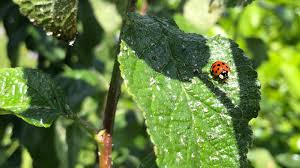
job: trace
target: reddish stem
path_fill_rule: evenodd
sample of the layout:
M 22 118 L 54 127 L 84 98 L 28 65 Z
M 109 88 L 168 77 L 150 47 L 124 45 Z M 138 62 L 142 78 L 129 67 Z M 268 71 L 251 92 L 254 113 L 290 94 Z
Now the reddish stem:
M 98 146 L 99 168 L 111 168 L 112 166 L 111 154 L 112 150 L 112 139 L 114 122 L 116 109 L 120 94 L 121 88 L 122 80 L 119 67 L 119 63 L 116 56 L 112 74 L 112 76 L 108 93 L 107 98 L 104 114 L 103 125 L 103 130 L 99 132 L 96 136 L 96 140 L 98 144 Z M 136 0 L 129 0 L 128 2 L 127 11 L 131 12 L 135 11 L 135 8 Z M 120 51 L 120 47 L 121 39 L 119 39 L 118 46 L 116 53 L 117 55 Z M 123 17 L 126 18 L 126 15 Z
M 111 154 L 112 150 L 112 136 L 104 130 L 102 131 L 101 131 L 97 134 L 96 138 L 98 142 L 98 148 L 100 151 L 100 153 L 98 153 L 99 161 L 99 168 L 111 168 L 112 166 Z

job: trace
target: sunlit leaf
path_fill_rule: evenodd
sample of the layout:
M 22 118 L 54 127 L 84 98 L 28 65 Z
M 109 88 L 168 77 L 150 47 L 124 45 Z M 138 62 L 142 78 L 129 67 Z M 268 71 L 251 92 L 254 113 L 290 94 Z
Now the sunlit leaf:
M 246 153 L 251 142 L 251 132 L 247 122 L 258 114 L 260 95 L 257 79 L 257 74 L 252 68 L 250 60 L 245 57 L 241 49 L 232 41 L 219 36 L 207 39 L 199 35 L 182 33 L 178 28 L 159 18 L 146 16 L 144 17 L 130 13 L 126 22 L 122 38 L 121 50 L 119 57 L 123 79 L 125 83 L 137 104 L 144 112 L 150 136 L 154 144 L 157 157 L 157 162 L 160 167 L 198 167 L 202 166 L 209 167 L 247 167 Z M 227 62 L 231 68 L 229 79 L 225 82 L 213 80 L 210 74 L 210 67 L 217 59 Z
M 59 115 L 66 114 L 65 112 L 67 111 L 66 106 L 63 95 L 60 90 L 51 79 L 49 76 L 36 70 L 31 69 L 19 68 L 5 68 L 0 70 L 0 115 L 7 114 L 12 114 L 17 116 L 21 118 L 27 122 L 33 125 L 41 127 L 49 127 L 52 123 Z
M 283 153 L 281 154 L 280 154 L 277 156 L 276 157 L 277 160 L 283 165 L 290 168 L 298 168 L 300 164 L 300 155 L 298 154 Z

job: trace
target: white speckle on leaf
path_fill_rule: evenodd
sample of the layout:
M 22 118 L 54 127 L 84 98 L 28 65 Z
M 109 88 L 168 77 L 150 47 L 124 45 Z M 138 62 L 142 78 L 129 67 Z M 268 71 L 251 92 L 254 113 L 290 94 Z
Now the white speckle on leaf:
M 167 148 L 164 148 L 164 152 L 167 153 L 169 152 Z
M 219 160 L 219 158 L 215 156 L 209 156 L 209 160 L 211 161 L 215 161 Z
M 164 119 L 162 118 L 164 117 L 160 116 L 157 118 L 161 121 Z
M 180 142 L 184 145 L 186 145 L 182 136 L 180 139 Z
M 171 98 L 174 102 L 177 98 L 177 95 L 172 95 Z
M 198 107 L 203 104 L 199 101 L 198 100 L 195 104 L 196 107 Z
M 16 87 L 15 89 L 15 87 L 17 86 L 13 85 L 12 86 L 11 90 L 12 92 L 12 96 L 16 95 L 15 94 Z
M 156 81 L 152 76 L 150 79 L 150 86 L 151 86 L 156 83 Z
M 202 142 L 203 144 L 204 140 L 202 138 L 198 137 L 196 141 L 198 143 Z

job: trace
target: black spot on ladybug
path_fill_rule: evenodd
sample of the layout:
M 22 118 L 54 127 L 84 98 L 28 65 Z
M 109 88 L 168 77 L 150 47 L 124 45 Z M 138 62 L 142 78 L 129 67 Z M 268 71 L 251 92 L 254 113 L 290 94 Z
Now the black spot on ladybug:
M 217 68 L 218 71 L 220 68 Z
M 217 64 L 217 66 L 220 66 L 220 64 Z
M 222 65 L 226 65 L 223 63 L 222 61 Z
M 213 69 L 215 66 L 217 65 L 213 65 Z
M 214 73 L 217 73 L 217 71 L 214 71 Z
M 227 68 L 228 68 L 227 64 L 226 67 Z

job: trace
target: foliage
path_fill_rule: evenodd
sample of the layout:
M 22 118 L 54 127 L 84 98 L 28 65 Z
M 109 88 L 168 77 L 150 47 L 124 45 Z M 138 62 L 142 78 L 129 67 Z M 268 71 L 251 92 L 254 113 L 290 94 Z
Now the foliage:
M 249 129 L 246 124 L 252 117 L 256 117 L 258 109 L 259 93 L 256 83 L 256 74 L 250 67 L 250 62 L 243 55 L 242 51 L 237 48 L 236 44 L 226 39 L 219 37 L 208 39 L 198 35 L 185 34 L 167 22 L 154 17 L 142 17 L 130 13 L 125 23 L 119 59 L 125 82 L 137 103 L 145 113 L 148 131 L 156 148 L 157 162 L 160 167 L 191 167 L 210 166 L 245 167 L 247 162 L 245 157 L 250 138 Z M 224 84 L 213 80 L 209 77 L 210 65 L 216 60 L 226 60 L 232 68 L 231 79 Z M 246 93 L 242 89 L 246 87 L 252 89 Z M 244 101 L 249 102 L 245 106 Z
M 49 127 L 52 123 L 58 116 L 63 114 L 68 115 L 66 109 L 67 105 L 65 104 L 64 97 L 61 90 L 54 84 L 50 77 L 41 73 L 31 69 L 15 68 L 5 68 L 0 70 L 1 100 L 0 114 L 13 114 L 21 118 L 27 122 L 33 125 L 38 126 Z
M 35 0 L 14 0 L 14 2 L 20 6 L 20 10 L 23 14 L 29 18 L 29 20 L 35 24 L 40 25 L 46 30 L 48 35 L 53 35 L 60 39 L 69 40 L 73 40 L 76 34 L 76 29 L 77 9 L 78 0 L 63 0 L 59 1 L 45 0 L 33 1 Z
M 200 5 L 193 0 L 164 0 L 160 1 L 148 0 L 147 12 L 158 17 L 141 19 L 141 23 L 148 21 L 155 23 L 147 28 L 137 28 L 137 34 L 144 35 L 142 39 L 125 33 L 120 60 L 126 85 L 122 86 L 122 93 L 117 109 L 113 141 L 113 155 L 114 167 L 155 167 L 155 154 L 157 154 L 159 166 L 167 162 L 163 159 L 160 146 L 165 144 L 156 142 L 164 136 L 163 129 L 157 127 L 158 131 L 154 131 L 154 121 L 164 127 L 158 115 L 151 117 L 149 111 L 160 113 L 159 106 L 174 108 L 176 104 L 166 101 L 168 88 L 163 84 L 169 76 L 172 87 L 179 83 L 186 87 L 191 86 L 191 93 L 204 88 L 205 93 L 216 102 L 219 98 L 203 86 L 209 81 L 226 93 L 228 85 L 209 80 L 201 80 L 201 74 L 208 72 L 210 63 L 215 56 L 224 54 L 227 59 L 232 59 L 226 47 L 218 50 L 210 49 L 215 52 L 206 62 L 199 57 L 199 72 L 192 67 L 186 69 L 191 78 L 183 79 L 175 79 L 160 69 L 166 62 L 157 62 L 148 57 L 164 51 L 157 37 L 174 39 L 179 33 L 180 37 L 176 42 L 180 46 L 182 40 L 201 39 L 208 42 L 199 42 L 198 50 L 192 42 L 185 46 L 185 52 L 206 50 L 200 47 L 206 44 L 211 47 L 222 42 L 229 43 L 225 38 L 211 37 L 218 34 L 235 40 L 250 58 L 258 73 L 262 94 L 261 108 L 258 118 L 251 120 L 254 138 L 254 143 L 248 157 L 253 167 L 298 167 L 300 154 L 299 142 L 300 94 L 297 87 L 299 82 L 300 64 L 299 54 L 300 14 L 298 1 L 270 0 L 257 0 L 252 2 L 248 0 L 231 1 L 219 0 L 206 0 Z M 94 167 L 96 163 L 96 144 L 83 128 L 78 126 L 78 121 L 63 117 L 69 110 L 68 105 L 75 115 L 90 122 L 95 127 L 100 128 L 105 99 L 114 61 L 115 50 L 119 35 L 124 8 L 126 8 L 126 1 L 113 2 L 104 0 L 69 0 L 55 1 L 45 0 L 41 1 L 31 0 L 1 0 L 0 8 L 0 74 L 10 72 L 9 81 L 19 86 L 23 83 L 30 92 L 23 94 L 25 104 L 18 111 L 14 108 L 22 102 L 15 98 L 14 107 L 3 106 L 4 99 L 0 96 L 1 114 L 6 113 L 15 114 L 26 111 L 32 105 L 49 109 L 50 119 L 42 121 L 51 127 L 46 129 L 34 127 L 11 115 L 0 115 L 0 167 L 20 167 L 24 168 L 35 167 Z M 208 127 L 209 123 L 226 124 L 213 120 L 205 120 L 201 118 L 215 113 L 209 107 L 209 111 L 202 116 L 196 116 L 197 123 L 202 127 L 198 129 L 208 131 L 218 127 Z M 189 142 L 197 148 L 195 136 L 185 131 L 178 135 L 174 134 L 174 146 L 181 145 L 180 135 L 192 136 Z M 191 117 L 192 109 L 186 99 L 179 107 L 186 106 L 186 110 L 181 110 L 179 118 Z M 243 74 L 252 74 L 250 71 L 237 75 L 235 70 L 241 68 L 242 61 L 229 61 L 233 69 L 232 80 Z M 144 89 L 149 88 L 158 99 L 152 102 L 152 96 L 143 96 L 150 93 L 137 91 L 138 86 Z M 198 33 L 205 37 L 178 32 L 174 22 L 162 18 L 174 18 L 179 28 L 188 33 Z M 33 102 L 36 94 L 28 94 L 36 87 L 43 98 Z M 75 27 L 77 27 L 77 37 L 73 47 L 56 38 L 72 41 L 76 34 Z M 177 124 L 174 120 L 173 125 L 181 132 L 190 122 Z M 13 85 L 3 85 L 5 76 L 1 74 L 0 91 L 5 86 L 12 92 Z M 139 62 L 134 78 L 130 68 L 132 62 Z M 143 0 L 137 0 L 138 12 L 146 6 Z M 179 60 L 192 61 L 190 54 L 182 54 Z M 159 35 L 154 35 L 162 30 L 157 28 L 167 24 L 172 30 L 166 29 Z M 142 49 L 137 46 L 144 44 L 151 47 L 141 54 Z M 246 115 L 247 120 L 257 115 L 250 110 Z M 179 96 L 183 88 L 173 87 L 172 88 Z M 129 37 L 138 43 L 133 46 L 129 42 Z M 242 53 L 234 45 L 237 57 Z M 237 142 L 231 134 L 227 139 Z M 145 113 L 147 121 L 146 125 L 141 110 Z M 216 147 L 220 148 L 226 145 L 225 141 Z M 47 16 L 41 11 L 45 10 L 51 12 Z M 159 31 L 155 32 L 148 31 L 151 27 Z M 226 127 L 228 132 L 233 132 L 232 127 Z M 247 128 L 247 121 L 242 121 L 244 127 Z M 40 123 L 40 119 L 33 120 L 36 124 Z M 61 16 L 61 21 L 57 20 L 56 16 Z M 248 147 L 248 139 L 243 147 Z M 208 142 L 206 153 L 210 151 Z M 248 128 L 244 134 L 249 136 Z M 40 80 L 45 82 L 29 83 Z M 175 28 L 175 35 L 170 33 Z M 155 80 L 150 81 L 155 73 Z M 138 81 L 138 85 L 130 84 Z M 148 22 L 140 26 L 145 27 Z M 259 99 L 253 97 L 254 102 Z M 151 102 L 151 106 L 144 105 Z M 176 155 L 174 148 L 172 155 Z M 197 162 L 204 162 L 199 158 Z M 37 26 L 32 25 L 33 20 Z M 153 39 L 157 40 L 151 45 Z M 147 134 L 146 127 L 151 136 Z M 180 68 L 184 73 L 184 67 Z M 140 110 L 135 103 L 139 104 Z M 232 98 L 229 93 L 228 98 Z M 157 91 L 158 86 L 161 90 Z

